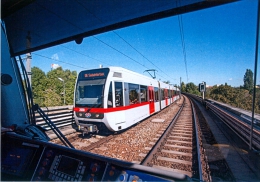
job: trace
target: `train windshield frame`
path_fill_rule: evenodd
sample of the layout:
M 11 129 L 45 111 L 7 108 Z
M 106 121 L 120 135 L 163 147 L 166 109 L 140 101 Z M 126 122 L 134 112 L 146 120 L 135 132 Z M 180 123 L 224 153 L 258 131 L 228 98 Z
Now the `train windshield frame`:
M 92 70 L 88 70 L 80 72 L 78 77 L 77 84 L 75 90 L 75 106 L 78 107 L 104 108 L 104 92 L 107 76 L 109 72 L 109 69 L 105 68 L 104 69 Z

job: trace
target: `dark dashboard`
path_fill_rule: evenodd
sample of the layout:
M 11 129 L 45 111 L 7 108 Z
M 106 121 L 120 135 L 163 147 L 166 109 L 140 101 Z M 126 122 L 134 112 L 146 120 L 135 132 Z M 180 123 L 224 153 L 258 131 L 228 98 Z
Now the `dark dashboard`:
M 173 172 L 160 170 L 132 163 L 122 161 L 97 155 L 90 153 L 69 148 L 47 142 L 29 139 L 11 132 L 2 136 L 1 149 L 2 149 L 1 158 L 1 180 L 4 181 L 190 181 L 187 176 Z

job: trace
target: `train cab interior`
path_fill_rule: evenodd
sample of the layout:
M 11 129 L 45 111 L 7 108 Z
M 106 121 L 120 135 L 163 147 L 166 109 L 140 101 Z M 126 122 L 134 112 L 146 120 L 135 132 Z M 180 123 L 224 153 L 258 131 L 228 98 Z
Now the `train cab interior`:
M 35 124 L 34 112 L 40 110 L 36 103 L 33 103 L 31 89 L 25 70 L 21 76 L 18 65 L 23 66 L 21 55 L 67 42 L 74 41 L 78 44 L 82 43 L 83 38 L 97 34 L 145 22 L 193 11 L 233 2 L 233 0 L 217 1 L 199 0 L 179 1 L 181 0 L 163 1 L 153 1 L 149 0 L 135 1 L 126 0 L 104 1 L 79 1 L 75 0 L 65 1 L 29 0 L 2 0 L 1 5 L 2 9 L 1 14 L 1 181 L 60 181 L 64 180 L 83 181 L 167 181 L 190 181 L 189 177 L 185 175 L 167 171 L 158 170 L 141 165 L 104 157 L 74 149 L 71 145 L 64 146 L 58 145 L 48 142 L 48 137 L 43 129 L 39 127 Z M 66 141 L 66 138 L 60 137 Z M 53 127 L 54 130 L 58 128 Z

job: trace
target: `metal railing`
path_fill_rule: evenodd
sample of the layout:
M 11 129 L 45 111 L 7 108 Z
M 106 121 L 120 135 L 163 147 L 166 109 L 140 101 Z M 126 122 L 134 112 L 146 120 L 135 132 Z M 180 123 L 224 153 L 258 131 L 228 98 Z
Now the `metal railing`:
M 69 105 L 67 106 L 46 107 L 41 107 L 41 109 L 56 126 L 57 128 L 74 124 L 75 122 L 73 115 L 73 106 L 71 105 Z M 47 123 L 45 121 L 40 115 L 39 113 L 35 112 L 36 125 L 38 125 L 47 130 L 51 130 L 51 129 Z

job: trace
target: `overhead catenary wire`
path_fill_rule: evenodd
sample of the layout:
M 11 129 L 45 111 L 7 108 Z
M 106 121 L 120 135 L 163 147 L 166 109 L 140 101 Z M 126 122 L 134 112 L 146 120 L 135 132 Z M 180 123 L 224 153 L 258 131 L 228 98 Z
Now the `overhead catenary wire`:
M 46 56 L 36 53 L 31 53 L 34 55 L 48 59 L 53 60 L 58 62 L 62 62 L 62 63 L 77 67 L 85 69 L 86 69 L 88 68 L 84 67 L 73 64 L 62 61 L 52 58 Z
M 78 54 L 79 54 L 92 59 L 101 63 L 106 64 L 109 66 L 111 66 L 111 65 L 102 61 L 97 59 L 85 54 L 70 48 L 65 46 L 61 45 L 63 47 Z
M 126 57 L 140 65 L 147 69 L 151 69 L 149 68 L 137 61 L 131 57 L 122 52 L 114 47 L 103 41 L 95 36 L 91 36 L 100 42 L 104 44 L 114 50 Z M 65 21 L 75 27 L 81 30 L 82 28 L 78 26 L 72 22 L 68 21 L 70 20 L 64 19 L 64 18 L 60 16 L 56 13 L 48 9 L 42 5 L 38 3 L 36 3 L 40 6 L 56 16 L 61 19 Z M 140 54 L 151 63 L 159 69 L 159 70 L 170 78 L 170 76 L 168 75 L 160 69 L 153 63 L 149 60 L 135 48 L 129 43 L 116 33 L 113 30 L 113 32 L 125 42 L 136 51 Z M 100 21 L 102 22 L 96 15 L 91 12 L 83 5 L 78 1 L 77 0 L 78 4 L 79 4 L 84 8 L 91 14 Z M 84 54 L 74 50 L 66 47 L 64 46 L 66 48 L 70 50 L 85 56 L 89 57 L 91 57 Z M 167 79 L 166 78 L 159 74 L 157 74 L 161 77 L 165 79 Z M 46 58 L 51 59 L 45 56 L 41 56 Z M 68 64 L 70 63 L 62 62 Z M 76 66 L 76 65 L 71 64 L 71 65 Z M 53 60 L 55 60 L 54 58 Z M 98 61 L 100 61 L 99 59 Z M 80 67 L 79 65 L 78 67 Z
M 178 15 L 178 19 L 180 32 L 181 39 L 183 52 L 185 67 L 187 80 L 187 83 L 189 79 L 188 78 L 187 62 L 186 55 L 186 49 L 184 35 L 183 23 L 182 19 L 182 15 Z M 176 5 L 178 2 L 179 1 L 176 1 Z
M 133 46 L 128 42 L 121 36 L 117 33 L 114 31 L 113 32 L 127 44 L 132 48 L 138 53 L 145 59 L 149 62 L 159 70 L 170 78 L 171 77 L 167 74 L 157 66 L 145 56 Z
M 112 46 L 103 41 L 95 36 L 91 36 L 93 37 L 97 40 L 101 42 L 112 49 L 123 55 L 131 60 L 144 67 L 148 69 L 146 66 L 140 63 L 134 59 L 120 51 Z
M 149 62 L 159 70 L 170 78 L 171 78 L 170 76 L 163 71 L 151 61 L 139 51 L 132 45 L 116 32 L 115 31 L 111 31 L 116 35 L 128 45 L 138 53 L 145 59 Z M 98 20 L 102 23 L 104 22 L 87 8 L 79 1 L 76 2 L 81 5 L 86 11 L 92 15 Z M 130 57 L 126 55 L 129 58 L 136 62 L 136 61 L 131 58 Z M 138 64 L 140 64 L 146 68 L 145 66 L 138 62 Z M 159 75 L 163 78 L 166 78 L 164 77 L 159 74 L 157 75 Z M 111 47 L 112 49 L 113 47 L 105 43 L 107 45 Z M 121 53 L 120 50 L 119 52 Z M 94 38 L 96 38 L 95 36 Z M 124 53 L 123 55 L 125 55 Z
M 39 4 L 38 5 L 40 6 L 56 16 L 61 19 L 65 21 L 75 27 L 81 30 L 83 28 L 79 27 L 73 23 L 56 14 L 55 12 L 51 11 L 43 6 Z M 132 58 L 123 53 L 110 45 L 106 43 L 100 39 L 95 36 L 91 36 L 94 38 L 104 44 L 118 52 L 134 61 L 138 63 L 137 61 L 136 61 Z M 78 2 L 82 7 L 84 7 L 89 13 L 89 10 L 81 4 Z M 139 64 L 143 66 L 143 65 L 139 63 Z M 92 13 L 91 14 L 94 16 Z M 95 17 L 97 18 L 96 15 Z
M 103 41 L 95 36 L 91 36 L 94 37 L 96 39 L 109 47 L 114 50 L 126 57 L 140 65 L 147 69 L 151 69 L 147 67 L 143 64 L 142 64 L 131 57 L 127 55 L 119 50 Z M 166 78 L 162 76 L 163 75 L 157 74 L 163 78 Z

